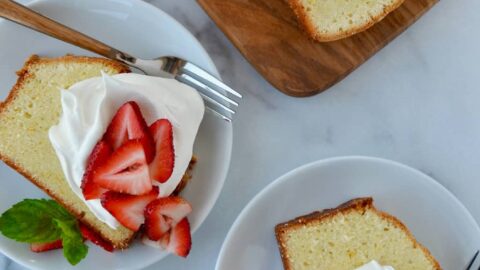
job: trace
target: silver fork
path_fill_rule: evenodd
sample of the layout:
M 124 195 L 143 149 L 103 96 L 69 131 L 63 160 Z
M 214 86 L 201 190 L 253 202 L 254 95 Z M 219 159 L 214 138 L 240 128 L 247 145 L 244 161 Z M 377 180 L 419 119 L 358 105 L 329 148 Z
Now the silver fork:
M 148 75 L 173 78 L 196 89 L 203 98 L 207 106 L 215 113 L 227 121 L 231 121 L 232 115 L 236 112 L 230 107 L 238 107 L 239 103 L 233 99 L 242 99 L 240 94 L 215 77 L 196 65 L 183 59 L 172 56 L 165 56 L 150 60 L 140 59 L 123 52 L 59 23 L 31 10 L 26 7 L 11 0 L 0 0 L 0 17 L 2 17 L 50 36 L 101 55 L 105 57 L 119 61 L 127 65 L 135 68 Z
M 475 268 L 475 266 L 474 266 L 476 262 L 480 261 L 480 260 L 477 260 L 480 251 L 476 251 L 476 252 L 465 270 L 474 270 Z M 480 263 L 477 269 L 478 270 L 480 270 Z

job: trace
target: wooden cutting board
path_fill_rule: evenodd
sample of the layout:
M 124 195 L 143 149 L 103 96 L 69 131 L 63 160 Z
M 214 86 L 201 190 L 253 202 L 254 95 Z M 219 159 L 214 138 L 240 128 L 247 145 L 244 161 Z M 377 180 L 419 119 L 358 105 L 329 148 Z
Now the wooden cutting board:
M 366 31 L 345 39 L 333 42 L 321 43 L 310 40 L 302 31 L 297 23 L 294 15 L 284 0 L 198 0 L 199 3 L 227 36 L 246 58 L 274 87 L 288 95 L 299 97 L 310 96 L 322 92 L 346 76 L 403 31 L 435 4 L 439 0 L 405 0 L 402 6 L 390 14 L 383 20 Z

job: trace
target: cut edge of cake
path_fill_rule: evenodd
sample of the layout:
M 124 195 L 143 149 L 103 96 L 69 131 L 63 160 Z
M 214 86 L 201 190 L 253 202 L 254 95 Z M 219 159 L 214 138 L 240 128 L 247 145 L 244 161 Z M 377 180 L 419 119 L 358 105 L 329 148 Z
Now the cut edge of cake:
M 296 218 L 286 222 L 276 225 L 275 230 L 275 234 L 277 241 L 280 254 L 285 270 L 293 270 L 288 259 L 288 253 L 284 238 L 284 236 L 290 229 L 303 226 L 307 226 L 309 222 L 327 220 L 340 213 L 345 214 L 354 211 L 363 211 L 370 210 L 375 212 L 382 218 L 387 220 L 393 223 L 406 234 L 408 238 L 412 243 L 414 247 L 419 247 L 424 254 L 434 267 L 437 270 L 442 270 L 439 264 L 426 247 L 425 247 L 417 241 L 407 227 L 397 218 L 385 212 L 379 211 L 373 204 L 373 198 L 369 197 L 365 198 L 359 198 L 353 199 L 342 204 L 335 208 L 318 211 L 302 216 Z
M 18 77 L 16 82 L 10 91 L 7 97 L 4 101 L 0 101 L 0 121 L 2 118 L 3 113 L 15 99 L 19 94 L 19 92 L 26 80 L 32 75 L 31 70 L 34 65 L 43 64 L 50 64 L 74 62 L 78 63 L 87 64 L 91 63 L 98 64 L 110 69 L 116 73 L 129 73 L 131 69 L 117 61 L 104 58 L 84 56 L 76 56 L 68 54 L 64 56 L 54 58 L 40 57 L 36 54 L 29 57 L 20 70 L 16 72 Z M 79 210 L 65 202 L 65 200 L 56 195 L 48 187 L 44 186 L 25 168 L 18 164 L 0 151 L 0 159 L 6 164 L 24 177 L 60 204 L 79 220 L 87 227 L 101 236 L 106 241 L 112 244 L 115 248 L 122 249 L 127 248 L 136 235 L 136 232 L 130 230 L 120 225 L 122 232 L 129 232 L 121 241 L 115 241 L 105 234 L 100 229 L 93 225 L 84 218 L 85 212 L 79 212 Z M 186 186 L 189 181 L 192 177 L 194 167 L 198 157 L 193 156 L 188 167 L 174 193 L 179 194 Z
M 23 84 L 32 75 L 31 70 L 34 65 L 43 64 L 50 64 L 74 62 L 84 64 L 94 63 L 110 69 L 116 73 L 129 73 L 130 69 L 126 66 L 116 61 L 108 59 L 95 57 L 67 55 L 55 58 L 44 58 L 37 55 L 31 55 L 20 70 L 16 72 L 18 76 L 16 83 L 12 88 L 4 101 L 0 101 L 0 121 L 2 118 L 3 113 L 15 99 L 18 96 Z M 0 151 L 0 160 L 4 161 L 7 165 L 23 176 L 36 186 L 49 195 L 53 199 L 59 203 L 64 207 L 87 227 L 101 236 L 105 240 L 110 243 L 116 248 L 123 249 L 128 247 L 131 241 L 135 238 L 136 232 L 130 230 L 121 226 L 123 232 L 129 232 L 127 236 L 121 241 L 114 241 L 109 236 L 104 234 L 100 229 L 93 225 L 84 218 L 85 212 L 79 212 L 79 210 L 65 202 L 63 198 L 56 196 L 54 192 L 47 187 L 42 185 L 27 169 L 18 164 Z M 174 193 L 178 194 L 184 189 L 191 178 L 192 174 L 197 159 L 194 155 L 188 167 Z
M 55 58 L 40 57 L 37 55 L 31 55 L 20 70 L 16 72 L 18 77 L 15 84 L 10 91 L 6 99 L 0 103 L 0 121 L 3 114 L 9 106 L 18 96 L 23 85 L 34 74 L 31 74 L 31 70 L 34 65 L 44 64 L 67 63 L 73 61 L 79 63 L 86 64 L 93 63 L 102 65 L 116 71 L 118 73 L 127 73 L 131 70 L 126 66 L 116 61 L 103 58 L 82 56 L 74 56 L 68 54 L 64 56 Z M 9 157 L 0 152 L 0 158 L 3 162 L 30 181 L 32 183 L 47 194 L 53 199 L 60 204 L 79 220 L 87 227 L 101 236 L 105 240 L 110 243 L 116 248 L 122 249 L 126 248 L 135 237 L 135 233 L 132 231 L 129 236 L 120 242 L 116 242 L 102 232 L 101 230 L 94 226 L 84 218 L 86 212 L 79 212 L 79 210 L 65 202 L 65 200 L 56 195 L 50 188 L 43 185 L 29 172 L 27 168 L 24 168 Z
M 293 10 L 302 29 L 314 40 L 321 42 L 327 42 L 334 41 L 348 37 L 364 31 L 371 27 L 382 20 L 390 13 L 401 6 L 404 2 L 404 0 L 397 0 L 391 5 L 384 8 L 382 12 L 370 17 L 370 19 L 363 24 L 356 25 L 351 27 L 347 29 L 333 33 L 320 33 L 317 29 L 305 6 L 301 2 L 305 0 L 286 0 L 291 9 Z

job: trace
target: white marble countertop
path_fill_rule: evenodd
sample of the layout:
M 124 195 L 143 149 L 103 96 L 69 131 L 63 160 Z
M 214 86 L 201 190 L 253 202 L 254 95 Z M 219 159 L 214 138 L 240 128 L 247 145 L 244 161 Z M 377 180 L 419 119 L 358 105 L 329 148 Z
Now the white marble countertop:
M 403 34 L 345 79 L 327 91 L 314 97 L 299 99 L 286 96 L 272 88 L 246 61 L 193 0 L 152 0 L 151 3 L 170 14 L 192 31 L 211 55 L 225 81 L 245 95 L 234 121 L 234 141 L 231 167 L 222 193 L 210 215 L 194 236 L 195 247 L 187 260 L 172 256 L 146 269 L 213 269 L 224 238 L 236 217 L 250 199 L 269 183 L 290 170 L 303 164 L 328 157 L 348 155 L 364 155 L 381 157 L 401 162 L 427 173 L 454 193 L 480 223 L 480 67 L 480 31 L 480 0 L 443 0 Z M 0 257 L 0 269 L 16 270 L 25 269 L 9 261 L 4 268 Z

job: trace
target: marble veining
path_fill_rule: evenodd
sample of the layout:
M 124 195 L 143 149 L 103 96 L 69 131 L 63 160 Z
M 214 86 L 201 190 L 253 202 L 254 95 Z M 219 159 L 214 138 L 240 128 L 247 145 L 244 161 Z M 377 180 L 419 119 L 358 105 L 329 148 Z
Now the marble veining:
M 225 81 L 245 95 L 234 121 L 234 141 L 231 167 L 222 193 L 210 215 L 193 237 L 194 245 L 188 261 L 172 256 L 146 269 L 214 269 L 217 256 L 224 238 L 234 220 L 249 200 L 264 187 L 281 175 L 303 164 L 327 157 L 347 155 L 369 155 L 395 160 L 416 168 L 433 177 L 456 195 L 480 223 L 480 81 L 478 48 L 480 43 L 480 18 L 477 13 L 480 8 L 480 0 L 443 0 L 405 32 L 349 76 L 329 90 L 315 97 L 298 99 L 285 96 L 271 87 L 245 60 L 197 4 L 194 0 L 150 0 L 151 4 L 166 11 L 183 24 L 197 37 L 212 57 Z M 25 269 L 14 263 L 4 267 L 0 258 L 0 269 L 16 270 Z

